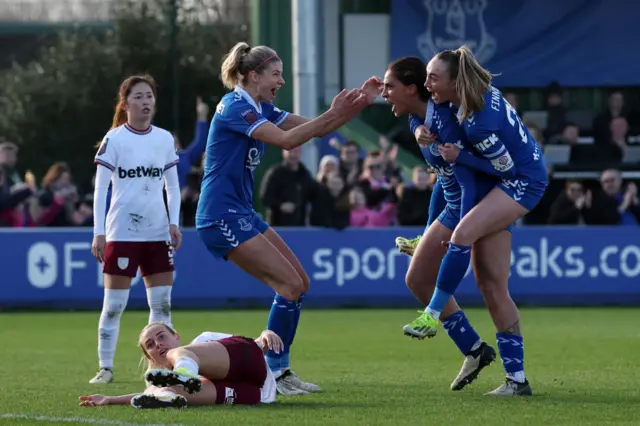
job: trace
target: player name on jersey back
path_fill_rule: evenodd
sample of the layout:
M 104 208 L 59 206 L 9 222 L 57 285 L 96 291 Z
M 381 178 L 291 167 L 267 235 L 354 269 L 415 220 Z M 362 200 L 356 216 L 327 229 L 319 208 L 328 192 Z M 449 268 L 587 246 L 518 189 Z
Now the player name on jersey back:
M 111 202 L 106 220 L 106 241 L 167 241 L 169 237 L 169 222 L 163 192 L 165 171 L 177 165 L 178 161 L 173 136 L 166 130 L 153 126 L 148 131 L 139 132 L 124 125 L 109 131 L 105 136 L 98 152 L 95 157 L 95 163 L 108 168 L 114 172 L 111 179 L 112 191 Z

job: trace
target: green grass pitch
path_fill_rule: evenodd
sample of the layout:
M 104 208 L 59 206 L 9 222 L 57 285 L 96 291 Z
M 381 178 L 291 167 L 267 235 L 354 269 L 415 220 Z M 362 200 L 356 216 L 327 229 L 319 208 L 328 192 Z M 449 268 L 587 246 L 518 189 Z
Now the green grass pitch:
M 434 339 L 422 341 L 412 340 L 402 335 L 401 327 L 417 314 L 410 310 L 304 310 L 292 353 L 292 367 L 302 378 L 320 384 L 325 391 L 319 394 L 296 397 L 280 397 L 275 405 L 254 407 L 222 406 L 179 410 L 135 410 L 127 405 L 92 408 L 78 407 L 78 395 L 95 393 L 118 394 L 131 393 L 143 390 L 142 371 L 137 368 L 141 353 L 136 344 L 138 333 L 147 321 L 147 312 L 129 311 L 123 316 L 115 367 L 115 384 L 103 386 L 89 385 L 88 381 L 97 371 L 96 346 L 98 313 L 0 313 L 0 425 L 86 424 L 124 426 L 137 424 L 176 425 L 296 425 L 564 425 L 640 425 L 640 308 L 553 309 L 523 309 L 522 315 L 525 338 L 525 366 L 535 397 L 515 399 L 492 399 L 482 394 L 502 384 L 503 370 L 499 360 L 481 374 L 478 380 L 461 392 L 450 392 L 449 385 L 461 366 L 462 357 L 442 329 Z M 218 331 L 256 336 L 266 325 L 268 311 L 177 311 L 173 313 L 174 324 L 186 341 L 203 331 Z M 495 333 L 486 310 L 470 309 L 467 314 L 481 336 L 495 347 Z

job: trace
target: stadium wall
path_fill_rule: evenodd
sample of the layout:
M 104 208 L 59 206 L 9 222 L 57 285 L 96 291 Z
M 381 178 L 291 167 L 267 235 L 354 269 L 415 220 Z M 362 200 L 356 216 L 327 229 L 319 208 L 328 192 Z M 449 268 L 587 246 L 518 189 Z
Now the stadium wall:
M 510 290 L 518 303 L 532 305 L 571 305 L 640 304 L 640 227 L 525 227 L 514 230 L 511 263 Z M 310 276 L 312 285 L 305 303 L 317 307 L 418 307 L 417 303 L 405 287 L 404 280 L 409 258 L 396 252 L 393 241 L 397 235 L 414 236 L 421 230 L 416 228 L 358 229 L 340 230 L 308 229 L 280 229 L 280 233 L 298 256 Z M 89 252 L 92 236 L 90 229 L 59 229 L 0 230 L 1 245 L 0 309 L 28 308 L 77 309 L 100 309 L 103 292 L 101 269 Z M 185 230 L 183 246 L 176 255 L 176 279 L 173 295 L 174 308 L 210 308 L 267 306 L 274 293 L 230 263 L 216 260 L 209 255 L 193 229 Z M 456 296 L 466 306 L 483 303 L 469 270 Z M 143 281 L 138 277 L 134 280 L 129 307 L 147 308 Z

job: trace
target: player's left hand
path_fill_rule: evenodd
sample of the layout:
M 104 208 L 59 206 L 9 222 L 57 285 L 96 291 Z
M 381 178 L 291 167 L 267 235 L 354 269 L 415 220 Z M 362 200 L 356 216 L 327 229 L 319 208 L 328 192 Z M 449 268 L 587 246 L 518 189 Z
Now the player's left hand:
M 181 245 L 182 241 L 182 235 L 177 225 L 170 225 L 170 231 L 169 229 L 171 239 L 171 243 L 174 249 L 174 251 L 177 251 Z
M 367 96 L 367 102 L 371 103 L 381 94 L 383 87 L 383 81 L 378 77 L 374 76 L 367 79 L 364 83 L 361 88 L 362 92 Z
M 84 406 L 100 406 L 109 405 L 109 397 L 99 394 L 96 394 L 88 396 L 80 396 L 79 398 L 80 402 L 79 405 Z
M 263 345 L 266 348 L 273 351 L 277 354 L 284 349 L 284 345 L 282 339 L 276 334 L 270 330 L 263 331 L 258 339 Z
M 419 146 L 423 147 L 427 147 L 433 143 L 436 139 L 435 135 L 431 133 L 427 127 L 423 125 L 421 125 L 416 128 L 414 135 Z
M 459 154 L 460 150 L 456 145 L 450 143 L 446 143 L 438 146 L 438 150 L 445 161 L 451 163 L 455 162 Z
M 349 91 L 343 90 L 337 95 L 333 99 L 330 109 L 335 112 L 340 116 L 352 117 L 358 114 L 362 110 L 363 106 L 366 101 L 366 97 L 360 89 L 353 89 Z

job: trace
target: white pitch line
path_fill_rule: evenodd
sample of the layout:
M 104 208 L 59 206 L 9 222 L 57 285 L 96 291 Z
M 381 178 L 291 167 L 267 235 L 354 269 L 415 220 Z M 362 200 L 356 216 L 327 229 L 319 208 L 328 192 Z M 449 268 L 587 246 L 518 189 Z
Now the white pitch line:
M 16 419 L 34 421 L 43 421 L 55 423 L 82 423 L 106 426 L 183 426 L 179 424 L 169 424 L 147 423 L 134 423 L 115 420 L 101 419 L 78 417 L 55 417 L 43 415 L 32 415 L 12 413 L 0 414 L 0 419 Z

